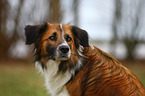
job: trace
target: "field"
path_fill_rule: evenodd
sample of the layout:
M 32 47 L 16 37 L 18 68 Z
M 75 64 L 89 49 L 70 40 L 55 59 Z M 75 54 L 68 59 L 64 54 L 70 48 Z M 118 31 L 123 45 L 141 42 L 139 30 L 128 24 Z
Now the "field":
M 8 64 L 2 63 L 4 64 L 0 64 L 0 96 L 49 96 L 44 86 L 44 80 L 43 76 L 40 75 L 34 67 L 34 65 L 33 64 L 29 64 L 25 65 L 20 63 L 16 64 Z M 140 79 L 144 86 L 145 86 L 145 64 L 128 64 L 124 66 L 126 66 Z
M 9 65 L 11 64 L 7 65 L 8 64 L 4 65 L 0 64 L 0 96 L 50 96 L 46 94 L 48 93 L 47 92 L 44 86 L 44 80 L 43 80 L 44 78 L 38 73 L 36 69 L 35 69 L 33 64 L 27 65 L 26 66 L 23 64 L 21 64 L 17 65 L 19 64 L 13 65 L 15 64 Z

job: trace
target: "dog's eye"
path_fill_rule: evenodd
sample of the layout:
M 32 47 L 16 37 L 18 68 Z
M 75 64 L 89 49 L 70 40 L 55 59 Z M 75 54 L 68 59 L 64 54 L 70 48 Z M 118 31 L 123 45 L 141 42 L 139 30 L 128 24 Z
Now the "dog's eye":
M 49 39 L 53 41 L 57 40 L 56 39 L 56 37 L 54 36 L 50 36 Z
M 68 42 L 72 41 L 72 38 L 71 37 L 67 37 L 66 40 Z

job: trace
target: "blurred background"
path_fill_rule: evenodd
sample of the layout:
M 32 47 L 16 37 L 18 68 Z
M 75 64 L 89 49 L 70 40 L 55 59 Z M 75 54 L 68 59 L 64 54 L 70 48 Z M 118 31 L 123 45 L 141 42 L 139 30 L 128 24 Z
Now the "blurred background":
M 87 31 L 89 35 L 90 42 L 94 45 L 111 54 L 117 59 L 123 63 L 123 65 L 130 69 L 141 81 L 145 87 L 145 26 L 145 0 L 0 0 L 0 96 L 42 96 L 40 95 L 46 96 L 47 93 L 44 86 L 43 77 L 39 76 L 34 68 L 33 61 L 32 46 L 25 46 L 25 40 L 24 29 L 26 25 L 31 24 L 40 24 L 46 21 L 52 23 L 59 23 L 75 25 Z

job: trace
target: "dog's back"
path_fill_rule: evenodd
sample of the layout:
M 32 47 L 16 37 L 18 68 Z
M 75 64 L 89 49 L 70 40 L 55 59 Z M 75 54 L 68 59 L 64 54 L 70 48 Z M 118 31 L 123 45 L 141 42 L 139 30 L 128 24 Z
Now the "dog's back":
M 68 89 L 71 96 L 145 96 L 145 89 L 141 83 L 133 73 L 126 68 L 119 62 L 109 54 L 106 53 L 96 47 L 94 47 L 94 50 L 88 50 L 90 49 L 86 48 L 84 54 L 87 58 L 86 62 L 85 60 L 86 65 L 84 67 L 76 76 L 72 81 L 67 84 L 67 89 Z

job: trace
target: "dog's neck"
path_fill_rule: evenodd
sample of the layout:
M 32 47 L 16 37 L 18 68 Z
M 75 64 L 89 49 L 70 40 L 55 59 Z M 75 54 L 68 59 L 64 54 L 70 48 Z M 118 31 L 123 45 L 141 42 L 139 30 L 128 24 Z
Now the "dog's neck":
M 58 68 L 60 61 L 49 60 L 46 64 L 47 68 L 48 69 L 40 69 L 42 68 L 39 62 L 36 62 L 36 67 L 39 68 L 39 72 L 40 70 L 43 75 L 44 75 L 45 79 L 46 88 L 50 91 L 48 92 L 52 94 L 52 96 L 69 96 L 69 95 L 67 91 L 65 87 L 65 84 L 69 81 L 72 76 L 72 74 L 68 69 L 67 71 L 62 73 L 63 72 L 58 72 L 58 69 L 60 68 Z M 66 95 L 67 93 L 68 95 Z
M 47 64 L 44 64 L 46 68 L 46 69 L 44 68 L 43 70 L 41 62 L 37 61 L 35 64 L 37 69 L 38 68 L 40 72 L 44 75 L 47 89 L 48 89 L 50 93 L 54 96 L 58 96 L 60 94 L 64 94 L 62 93 L 66 94 L 68 93 L 65 87 L 65 83 L 66 84 L 73 79 L 73 77 L 77 74 L 80 69 L 81 71 L 82 65 L 82 61 L 80 60 L 79 59 L 76 65 L 75 63 L 75 66 L 71 69 L 67 69 L 64 73 L 63 71 L 59 71 L 59 67 L 61 63 L 61 61 L 53 60 L 47 60 L 49 61 L 45 63 Z M 67 95 L 63 95 L 61 96 L 65 96 Z M 69 96 L 68 94 L 67 96 Z

